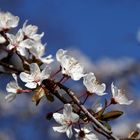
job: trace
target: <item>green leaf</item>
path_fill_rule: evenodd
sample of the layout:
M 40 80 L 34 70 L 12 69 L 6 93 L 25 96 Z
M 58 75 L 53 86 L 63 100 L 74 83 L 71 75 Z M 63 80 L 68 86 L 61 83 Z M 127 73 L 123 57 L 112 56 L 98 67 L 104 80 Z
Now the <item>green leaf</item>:
M 100 119 L 106 121 L 114 120 L 115 119 L 121 116 L 123 113 L 122 111 L 112 111 L 108 112 L 102 115 Z
M 100 122 L 109 130 L 111 130 L 111 127 L 108 122 Z

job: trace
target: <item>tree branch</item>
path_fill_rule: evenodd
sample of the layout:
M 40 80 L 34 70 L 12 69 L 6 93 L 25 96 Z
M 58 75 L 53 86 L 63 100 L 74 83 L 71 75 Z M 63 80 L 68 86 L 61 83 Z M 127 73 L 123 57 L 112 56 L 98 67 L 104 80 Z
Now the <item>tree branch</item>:
M 114 140 L 119 140 L 117 137 L 112 134 L 112 132 L 105 127 L 91 114 L 80 101 L 75 95 L 75 93 L 70 89 L 60 83 L 56 83 L 59 87 L 65 91 L 73 100 L 81 110 L 82 111 L 83 111 L 88 118 L 98 127 L 110 136 L 110 138 L 112 138 Z

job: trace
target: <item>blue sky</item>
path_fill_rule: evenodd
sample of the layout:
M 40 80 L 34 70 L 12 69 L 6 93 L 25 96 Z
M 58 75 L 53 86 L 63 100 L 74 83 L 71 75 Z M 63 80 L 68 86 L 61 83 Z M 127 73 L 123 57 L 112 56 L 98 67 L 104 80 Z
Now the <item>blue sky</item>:
M 140 47 L 136 39 L 136 33 L 140 26 L 140 19 L 139 15 L 140 11 L 140 1 L 138 0 L 92 0 L 40 0 L 27 0 L 21 1 L 17 0 L 9 2 L 8 0 L 1 0 L 0 5 L 1 10 L 9 11 L 21 17 L 21 23 L 23 23 L 25 19 L 28 19 L 30 23 L 38 25 L 40 30 L 45 32 L 44 42 L 48 42 L 48 51 L 55 52 L 59 48 L 63 48 L 73 46 L 80 50 L 93 59 L 99 59 L 105 57 L 111 57 L 115 58 L 120 57 L 131 57 L 139 59 L 139 55 Z

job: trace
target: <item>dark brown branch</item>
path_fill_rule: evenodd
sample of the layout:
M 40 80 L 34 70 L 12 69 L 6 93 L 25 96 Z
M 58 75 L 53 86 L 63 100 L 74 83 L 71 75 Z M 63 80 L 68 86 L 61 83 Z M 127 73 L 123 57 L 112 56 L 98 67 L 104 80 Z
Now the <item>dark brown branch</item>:
M 0 65 L 4 67 L 2 68 L 9 70 L 9 72 L 6 71 L 5 73 L 16 73 L 17 74 L 21 72 L 21 71 L 15 68 L 14 67 L 14 66 L 4 62 L 0 61 Z

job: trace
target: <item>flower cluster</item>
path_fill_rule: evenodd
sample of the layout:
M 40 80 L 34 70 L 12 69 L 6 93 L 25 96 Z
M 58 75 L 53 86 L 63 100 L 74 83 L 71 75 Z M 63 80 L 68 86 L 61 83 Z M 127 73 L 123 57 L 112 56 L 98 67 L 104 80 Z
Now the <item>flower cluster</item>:
M 58 72 L 52 76 L 52 69 L 50 65 L 54 60 L 51 55 L 44 57 L 45 49 L 46 44 L 42 44 L 41 39 L 44 35 L 44 33 L 38 34 L 38 27 L 34 25 L 27 24 L 27 21 L 24 22 L 23 27 L 19 29 L 15 35 L 8 32 L 9 30 L 18 26 L 19 21 L 19 17 L 15 16 L 8 12 L 0 12 L 0 45 L 2 50 L 7 53 L 12 53 L 18 57 L 21 61 L 23 67 L 22 71 L 17 69 L 12 69 L 14 66 L 10 64 L 8 68 L 16 71 L 15 73 L 11 72 L 14 79 L 14 81 L 7 83 L 6 89 L 9 94 L 4 98 L 9 102 L 15 99 L 18 94 L 27 93 L 33 93 L 32 101 L 36 101 L 36 106 L 40 102 L 41 98 L 45 96 L 50 102 L 54 101 L 54 96 L 58 97 L 64 104 L 63 110 L 63 114 L 56 112 L 52 113 L 52 116 L 60 126 L 53 127 L 53 130 L 62 133 L 66 133 L 67 137 L 70 138 L 73 136 L 73 127 L 74 129 L 76 139 L 83 140 L 98 140 L 98 138 L 94 132 L 97 129 L 94 125 L 95 121 L 97 121 L 106 133 L 106 129 L 103 123 L 108 123 L 114 116 L 120 116 L 123 112 L 119 111 L 106 112 L 106 108 L 113 104 L 119 104 L 130 105 L 133 101 L 127 99 L 122 90 L 117 88 L 112 82 L 111 87 L 112 97 L 109 101 L 111 102 L 106 101 L 104 106 L 100 103 L 97 104 L 90 109 L 87 109 L 83 106 L 89 95 L 91 96 L 95 94 L 99 96 L 102 96 L 106 94 L 106 84 L 98 81 L 97 78 L 93 72 L 86 72 L 84 67 L 77 59 L 70 55 L 67 50 L 59 49 L 56 53 L 56 59 L 59 63 L 61 68 L 61 73 L 64 77 L 68 77 L 75 81 L 83 79 L 83 84 L 86 89 L 86 95 L 88 95 L 84 102 L 80 102 L 80 97 L 77 97 L 74 93 L 70 94 L 69 93 L 70 90 L 68 88 L 62 87 L 62 81 L 57 81 L 57 77 L 55 80 L 55 76 Z M 58 89 L 62 90 L 70 96 L 71 100 L 69 102 L 60 92 L 59 94 Z M 20 87 L 18 80 L 19 80 L 25 84 L 24 88 Z M 5 58 L 8 55 L 4 55 Z M 93 120 L 90 118 L 94 117 Z
M 77 80 L 76 81 L 81 79 L 82 77 L 83 79 L 83 83 L 87 89 L 88 91 L 88 92 L 92 93 L 96 93 L 98 95 L 102 95 L 106 94 L 104 92 L 106 88 L 106 85 L 104 83 L 100 84 L 98 82 L 95 77 L 94 73 L 90 72 L 91 73 L 85 73 L 84 67 L 73 57 L 72 56 L 67 54 L 67 50 L 59 49 L 56 54 L 56 58 L 59 63 L 60 63 L 62 70 L 62 74 L 64 74 L 70 76 L 73 80 Z
M 85 73 L 84 68 L 75 58 L 67 54 L 68 52 L 67 50 L 59 49 L 56 54 L 56 58 L 59 63 L 60 63 L 62 70 L 62 74 L 68 75 L 69 76 L 74 80 L 81 80 L 79 79 L 83 78 L 83 84 L 84 84 L 86 88 L 89 93 L 94 93 L 100 96 L 107 94 L 106 92 L 105 94 L 106 87 L 105 83 L 101 83 L 101 85 L 97 80 L 95 74 L 93 72 Z M 111 89 L 113 97 L 112 99 L 114 99 L 115 103 L 124 104 L 128 105 L 132 103 L 134 101 L 128 101 L 128 100 L 125 95 L 126 94 L 123 94 L 121 89 L 118 89 L 112 82 L 111 87 Z
M 43 56 L 45 52 L 45 44 L 44 46 L 41 42 L 41 38 L 43 37 L 44 33 L 38 34 L 37 35 L 38 27 L 34 25 L 27 25 L 27 21 L 24 23 L 22 28 L 18 30 L 18 31 L 15 35 L 6 32 L 10 30 L 10 29 L 18 26 L 19 21 L 19 17 L 15 16 L 8 12 L 4 13 L 5 12 L 1 12 L 0 15 L 0 32 L 1 30 L 0 39 L 0 44 L 2 44 L 6 42 L 7 41 L 9 45 L 8 44 L 6 49 L 9 50 L 17 52 L 20 55 L 27 58 L 28 59 L 30 59 L 34 57 L 37 59 L 38 59 L 43 63 L 49 64 L 49 63 L 53 62 L 51 55 L 46 57 L 43 57 Z

